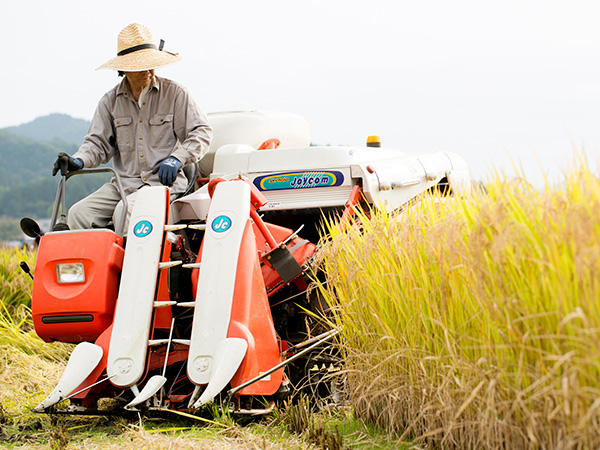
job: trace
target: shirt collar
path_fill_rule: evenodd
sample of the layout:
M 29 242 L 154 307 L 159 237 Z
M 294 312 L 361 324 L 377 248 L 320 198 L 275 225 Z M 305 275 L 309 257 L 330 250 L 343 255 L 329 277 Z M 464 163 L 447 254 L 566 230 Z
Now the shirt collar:
M 126 94 L 130 93 L 130 91 L 128 83 L 126 77 L 124 76 L 120 84 L 119 85 L 117 92 L 117 95 Z
M 159 90 L 159 86 L 158 77 L 155 75 L 152 79 L 150 88 L 149 90 L 155 89 Z
M 119 85 L 117 92 L 117 95 L 124 94 L 131 94 L 131 91 L 126 77 L 124 75 L 123 79 Z M 156 90 L 160 90 L 160 86 L 159 81 L 157 76 L 156 75 L 152 78 L 151 85 L 149 91 L 150 91 L 155 88 Z

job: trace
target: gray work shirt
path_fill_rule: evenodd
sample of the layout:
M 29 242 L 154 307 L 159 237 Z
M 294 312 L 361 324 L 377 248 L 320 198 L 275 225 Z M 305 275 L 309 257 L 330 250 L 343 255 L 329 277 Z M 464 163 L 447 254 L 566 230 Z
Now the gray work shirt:
M 127 195 L 145 185 L 156 186 L 161 185 L 157 174 L 151 173 L 155 165 L 169 156 L 174 156 L 184 165 L 196 162 L 208 151 L 212 136 L 212 131 L 205 116 L 192 99 L 186 88 L 170 80 L 154 76 L 150 87 L 139 106 L 133 96 L 126 78 L 118 85 L 103 96 L 99 103 L 84 141 L 73 157 L 81 158 L 86 168 L 93 168 L 112 160 L 114 170 L 120 175 L 123 187 Z M 171 189 L 172 194 L 185 191 L 187 183 L 184 173 L 180 172 Z

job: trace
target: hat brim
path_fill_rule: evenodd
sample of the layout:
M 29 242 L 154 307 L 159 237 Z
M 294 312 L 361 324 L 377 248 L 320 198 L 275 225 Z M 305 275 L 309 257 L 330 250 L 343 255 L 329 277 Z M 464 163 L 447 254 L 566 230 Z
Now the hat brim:
M 137 72 L 154 69 L 160 67 L 175 63 L 181 60 L 182 57 L 165 51 L 161 51 L 154 49 L 143 49 L 122 56 L 118 56 L 108 61 L 96 69 L 112 69 L 127 72 Z

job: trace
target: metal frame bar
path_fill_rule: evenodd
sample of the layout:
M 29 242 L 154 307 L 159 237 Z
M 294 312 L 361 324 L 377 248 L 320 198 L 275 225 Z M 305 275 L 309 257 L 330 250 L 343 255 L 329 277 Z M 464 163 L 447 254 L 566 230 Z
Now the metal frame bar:
M 238 392 L 247 387 L 261 380 L 277 370 L 278 370 L 287 365 L 296 359 L 310 351 L 321 344 L 331 339 L 339 333 L 339 329 L 334 329 L 303 343 L 298 344 L 295 348 L 297 349 L 308 344 L 309 341 L 313 341 L 315 339 L 319 339 L 318 341 L 268 370 L 264 372 L 252 379 L 236 387 L 231 389 L 227 392 L 227 396 L 230 398 Z M 325 336 L 320 340 L 320 336 Z
M 124 228 L 128 210 L 126 195 L 123 189 L 119 175 L 113 168 L 107 167 L 100 168 L 83 169 L 71 172 L 64 176 L 62 176 L 58 186 L 53 208 L 50 225 L 52 229 L 56 223 L 58 216 L 59 210 L 62 209 L 61 218 L 66 218 L 67 211 L 66 206 L 66 181 L 70 178 L 75 175 L 95 173 L 104 173 L 109 172 L 113 173 L 115 183 L 123 204 L 123 211 L 121 221 L 120 229 L 114 231 L 121 236 L 123 236 Z

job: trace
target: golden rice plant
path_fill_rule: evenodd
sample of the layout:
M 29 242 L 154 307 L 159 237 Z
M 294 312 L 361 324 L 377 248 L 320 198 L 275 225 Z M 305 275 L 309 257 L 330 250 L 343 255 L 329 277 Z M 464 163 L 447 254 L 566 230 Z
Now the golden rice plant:
M 51 360 L 62 362 L 66 351 L 69 347 L 61 345 L 47 345 L 34 333 L 31 315 L 31 299 L 32 279 L 19 268 L 19 263 L 24 260 L 32 269 L 35 264 L 35 252 L 27 250 L 15 249 L 0 250 L 0 349 L 7 351 L 20 351 L 27 354 L 41 356 Z
M 3 305 L 12 310 L 22 304 L 31 306 L 31 295 L 32 281 L 30 277 L 22 271 L 19 265 L 21 261 L 25 261 L 33 271 L 35 264 L 36 252 L 26 249 L 0 249 L 0 297 Z
M 58 343 L 50 344 L 45 343 L 34 332 L 30 309 L 32 280 L 19 267 L 20 261 L 26 261 L 32 269 L 35 263 L 35 252 L 16 249 L 0 250 L 0 407 L 6 415 L 5 420 L 22 421 L 24 416 L 31 417 L 30 409 L 38 404 L 54 386 L 63 370 L 65 362 L 72 345 Z
M 333 240 L 324 247 L 323 267 L 329 278 L 323 293 L 336 309 L 343 332 L 353 405 L 357 414 L 423 444 L 449 448 L 600 448 L 600 181 L 583 163 L 566 175 L 563 184 L 538 189 L 522 181 L 509 180 L 498 176 L 487 185 L 487 192 L 475 191 L 467 199 L 426 197 L 397 217 L 376 213 L 369 219 L 362 214 L 358 224 L 343 231 L 332 222 L 327 225 Z

